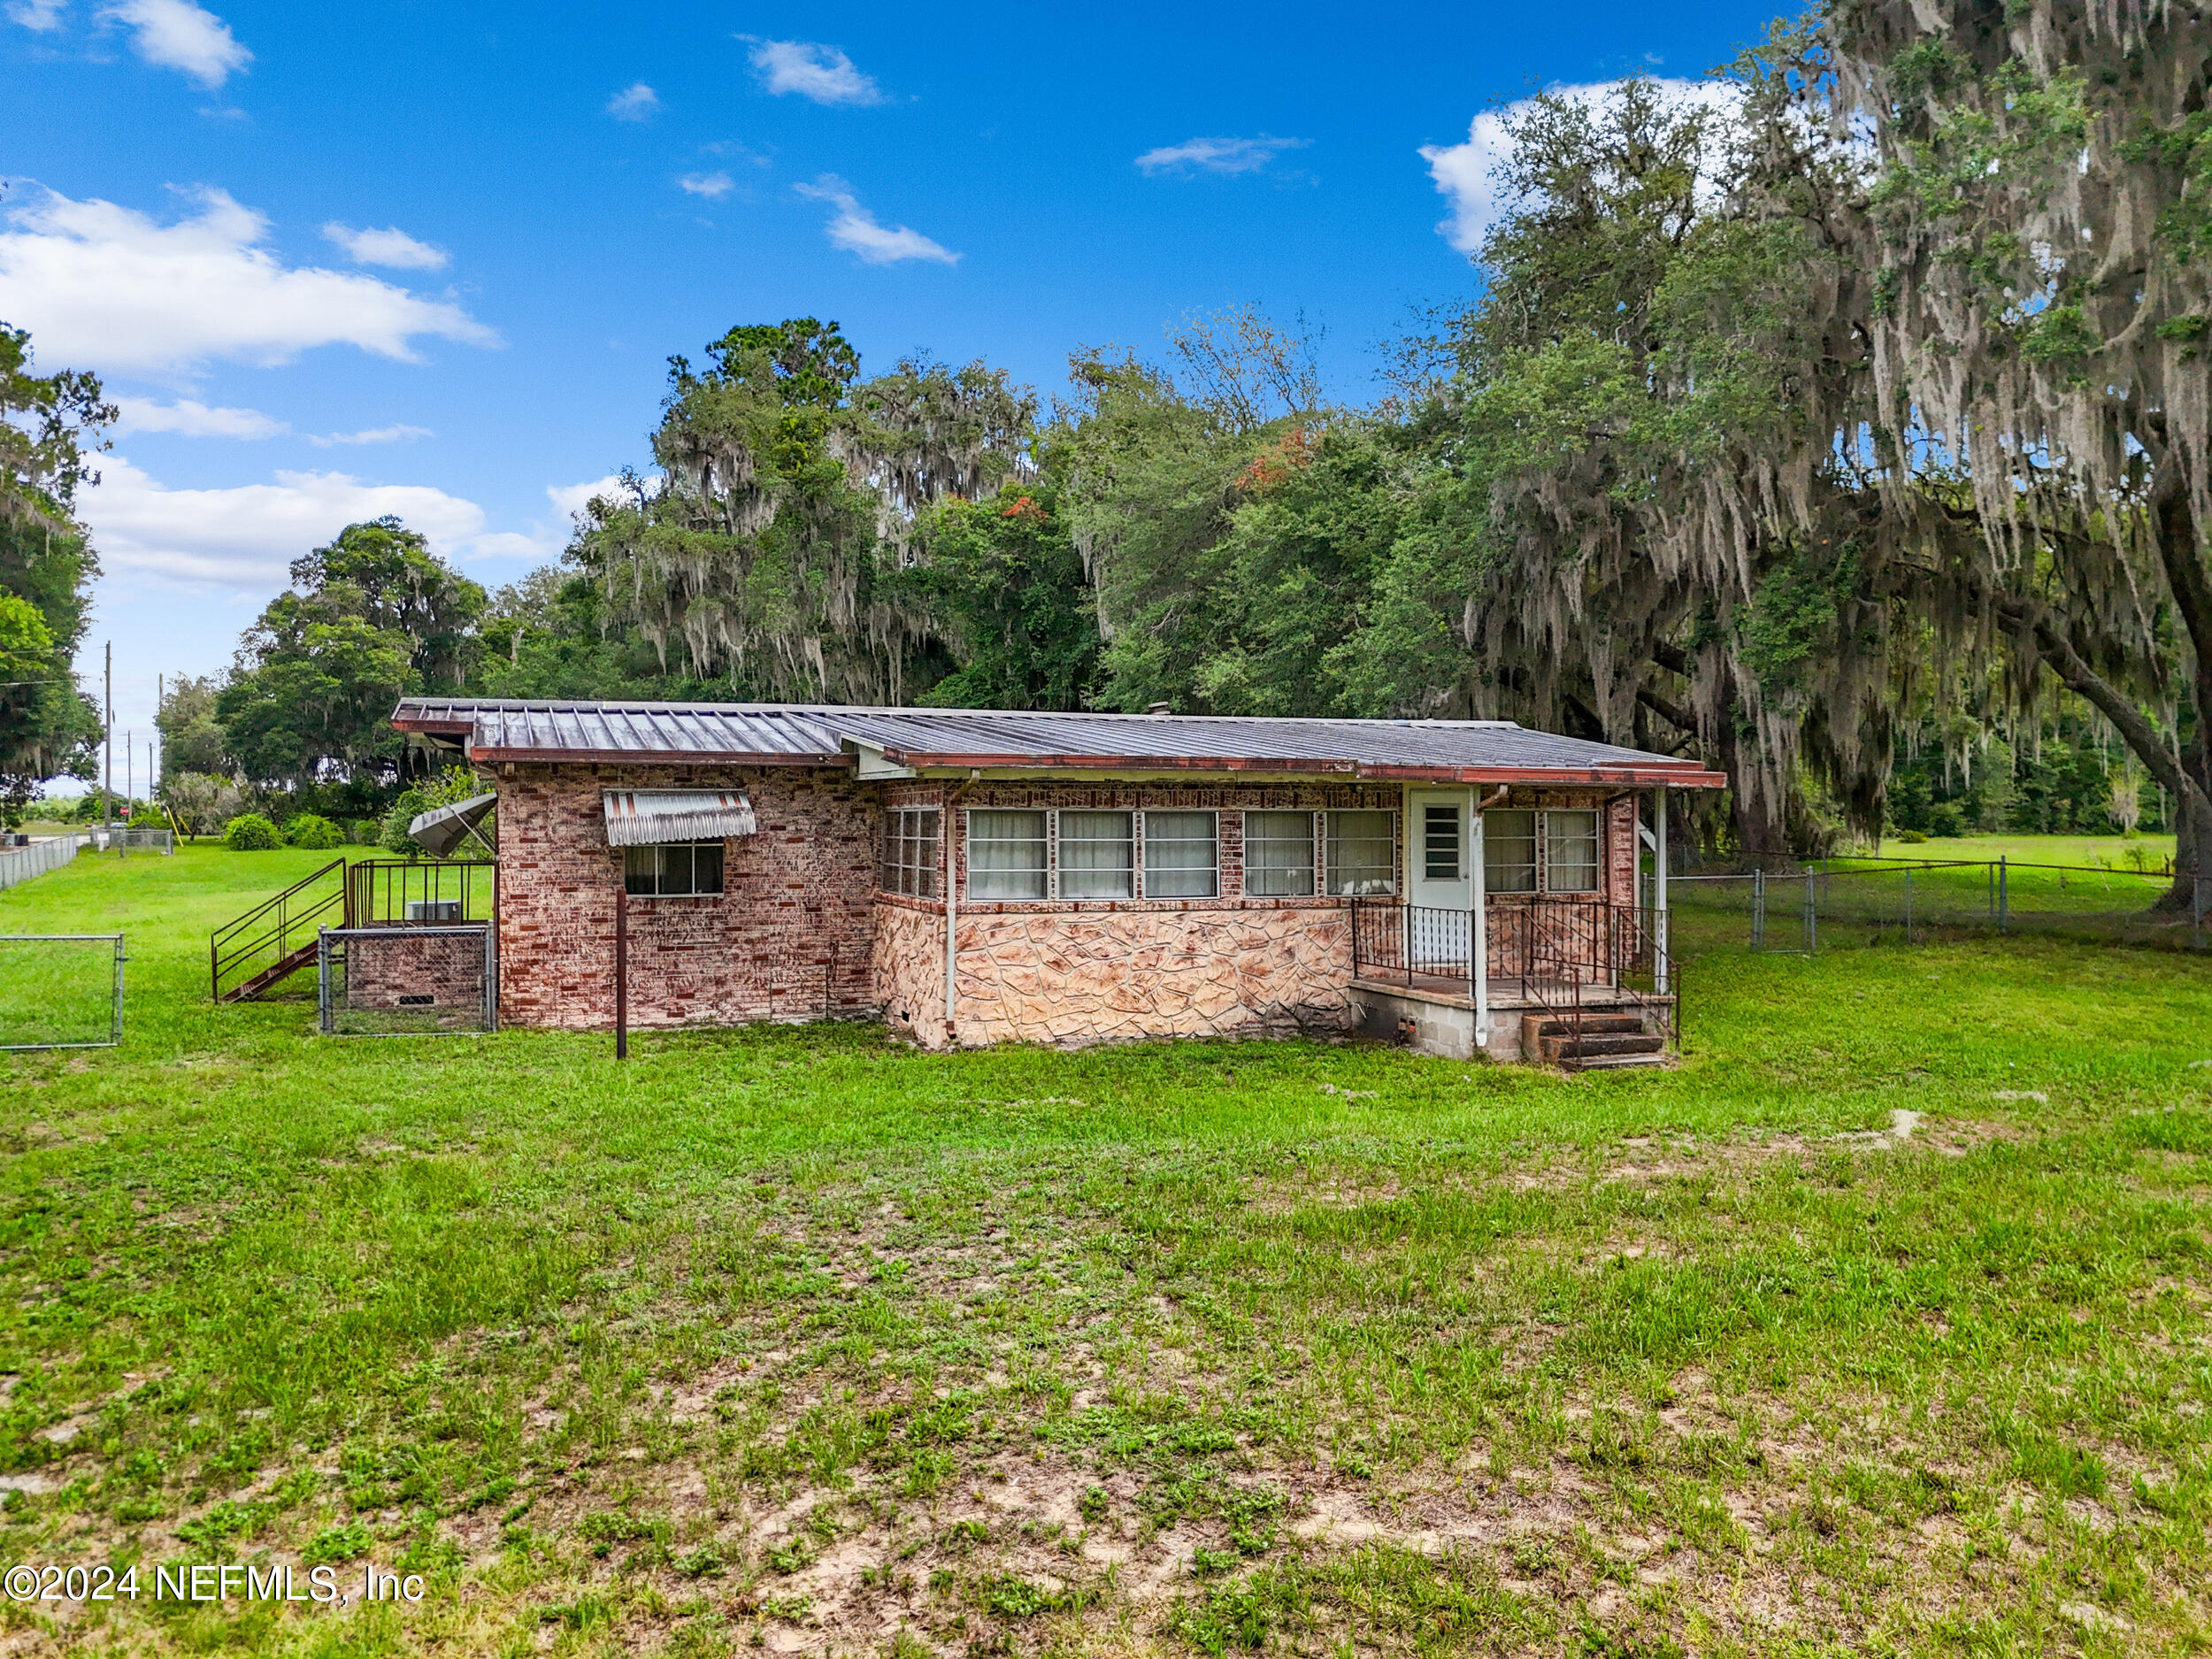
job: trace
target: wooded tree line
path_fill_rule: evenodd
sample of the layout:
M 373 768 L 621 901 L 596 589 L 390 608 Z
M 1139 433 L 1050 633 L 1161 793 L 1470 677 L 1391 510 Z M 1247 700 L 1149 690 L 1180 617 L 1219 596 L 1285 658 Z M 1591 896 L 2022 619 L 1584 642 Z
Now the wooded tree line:
M 2203 355 L 2212 321 L 2212 27 L 2197 8 L 1838 0 L 1742 54 L 1704 100 L 1632 81 L 1596 97 L 1548 94 L 1515 109 L 1477 298 L 1425 319 L 1394 354 L 1386 397 L 1363 407 L 1327 396 L 1302 334 L 1247 308 L 1186 323 L 1156 364 L 1121 351 L 1079 351 L 1064 399 L 1048 409 L 988 365 L 907 361 L 870 378 L 836 326 L 810 319 L 737 328 L 672 372 L 647 473 L 589 507 L 561 565 L 489 595 L 440 566 L 397 526 L 357 526 L 296 574 L 211 701 L 227 756 L 257 780 L 396 779 L 395 741 L 350 718 L 400 684 L 513 695 L 679 695 L 1281 714 L 1492 716 L 1710 759 L 1733 785 L 1708 838 L 1739 854 L 1774 853 L 1947 806 L 1972 823 L 2028 799 L 2048 827 L 2084 827 L 2131 795 L 2139 821 L 2175 820 L 2185 873 L 2212 867 L 2211 391 Z M 1971 797 L 1996 745 L 2015 787 Z

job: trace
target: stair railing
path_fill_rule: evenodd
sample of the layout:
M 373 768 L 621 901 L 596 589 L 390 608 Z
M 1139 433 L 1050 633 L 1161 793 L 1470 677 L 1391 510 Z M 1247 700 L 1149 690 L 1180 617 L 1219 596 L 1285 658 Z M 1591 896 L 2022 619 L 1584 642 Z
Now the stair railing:
M 319 927 L 326 924 L 334 909 L 349 926 L 350 908 L 342 855 L 211 933 L 210 953 L 211 994 L 214 1001 L 235 1000 L 252 979 L 304 949 L 313 949 Z M 308 890 L 334 872 L 340 878 L 336 889 L 313 896 Z

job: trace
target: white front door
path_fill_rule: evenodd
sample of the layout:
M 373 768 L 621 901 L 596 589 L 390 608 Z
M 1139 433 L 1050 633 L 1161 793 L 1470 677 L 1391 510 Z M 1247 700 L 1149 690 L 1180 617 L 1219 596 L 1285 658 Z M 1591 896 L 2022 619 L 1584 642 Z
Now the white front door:
M 1409 905 L 1408 949 L 1412 971 L 1457 976 L 1466 973 L 1469 957 L 1469 914 L 1472 895 L 1468 790 L 1408 790 L 1406 866 Z

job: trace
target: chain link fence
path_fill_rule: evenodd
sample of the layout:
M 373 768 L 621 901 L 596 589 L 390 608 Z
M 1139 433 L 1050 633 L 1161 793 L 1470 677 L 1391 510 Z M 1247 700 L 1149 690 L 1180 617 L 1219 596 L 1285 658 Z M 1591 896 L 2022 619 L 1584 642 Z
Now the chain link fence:
M 2166 908 L 2175 881 L 2168 871 L 2014 862 L 1856 857 L 1832 859 L 1795 870 L 1671 875 L 1669 901 L 1686 941 L 1747 943 L 1753 950 L 1812 953 L 1825 944 L 1924 943 L 1976 937 L 2038 936 L 2189 951 L 2212 949 L 2212 877 L 2195 877 L 2191 902 Z
M 494 931 L 490 924 L 402 925 L 319 930 L 318 936 L 318 997 L 320 1031 L 326 1035 L 399 1036 L 491 1031 L 496 1024 L 497 967 Z
M 119 933 L 0 935 L 0 1052 L 116 1047 L 122 1038 L 126 954 L 124 934 Z

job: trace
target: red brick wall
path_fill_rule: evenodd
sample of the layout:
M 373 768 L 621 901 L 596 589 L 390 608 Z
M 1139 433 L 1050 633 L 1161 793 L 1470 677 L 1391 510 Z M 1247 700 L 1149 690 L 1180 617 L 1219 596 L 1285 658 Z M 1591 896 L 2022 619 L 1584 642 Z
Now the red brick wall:
M 623 855 L 607 845 L 601 795 L 611 788 L 741 788 L 754 804 L 757 833 L 726 842 L 724 894 L 701 898 L 633 898 L 629 902 L 629 1018 L 634 1025 L 714 1025 L 874 1011 L 870 968 L 880 787 L 827 769 L 518 764 L 499 777 L 501 1020 L 516 1025 L 603 1029 L 612 1025 L 614 910 L 622 883 Z
M 347 1002 L 350 1007 L 387 1009 L 421 1005 L 441 1010 L 475 1010 L 482 1007 L 486 946 L 484 936 L 443 933 L 410 933 L 403 925 L 385 933 L 353 935 L 345 941 Z M 402 998 L 431 997 L 429 1004 L 403 1003 Z

